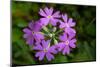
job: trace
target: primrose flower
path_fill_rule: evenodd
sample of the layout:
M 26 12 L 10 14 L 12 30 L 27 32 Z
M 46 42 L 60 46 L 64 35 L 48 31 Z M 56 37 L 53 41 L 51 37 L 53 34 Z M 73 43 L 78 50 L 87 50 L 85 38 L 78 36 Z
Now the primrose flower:
M 40 9 L 39 14 L 44 17 L 40 19 L 42 24 L 45 26 L 46 24 L 47 26 L 49 22 L 50 23 L 54 26 L 56 26 L 56 23 L 60 20 L 57 18 L 61 18 L 60 17 L 59 13 L 61 12 L 58 11 L 54 13 L 53 12 L 53 8 L 50 8 L 50 9 L 46 7 L 46 8 L 43 9 L 45 10 Z
M 64 30 L 68 35 L 73 35 L 74 36 L 75 35 L 76 31 L 72 27 L 74 27 L 76 23 L 73 21 L 73 19 L 71 18 L 68 19 L 67 14 L 62 15 L 62 19 L 63 19 L 63 21 L 60 21 L 60 26 L 58 27 L 63 28 Z M 64 21 L 64 22 L 63 21 Z
M 34 55 L 37 57 L 39 57 L 39 60 L 43 60 L 43 59 L 46 55 L 47 60 L 50 61 L 53 59 L 54 59 L 53 53 L 54 54 L 58 53 L 57 52 L 56 48 L 55 50 L 56 47 L 54 46 L 50 46 L 50 40 L 44 41 L 46 40 L 42 40 L 41 44 L 39 43 L 35 43 L 38 45 L 34 46 L 34 48 L 32 49 L 37 50 L 39 51 Z
M 50 8 L 45 7 L 44 9 L 40 9 L 39 14 L 42 17 L 39 20 L 33 23 L 34 22 L 29 23 L 28 27 L 23 29 L 24 35 L 23 37 L 25 38 L 26 42 L 29 46 L 33 48 L 32 50 L 35 52 L 35 57 L 39 59 L 39 61 L 43 61 L 45 57 L 48 61 L 50 61 L 54 59 L 54 55 L 58 53 L 59 52 L 60 52 L 64 55 L 70 54 L 70 51 L 73 50 L 71 49 L 76 47 L 76 41 L 75 34 L 76 36 L 76 31 L 73 27 L 76 25 L 76 21 L 75 23 L 72 18 L 68 18 L 67 15 L 68 14 L 64 14 L 60 15 L 60 11 L 54 11 L 54 9 L 52 7 Z M 58 56 L 57 54 L 56 57 Z
M 34 43 L 34 41 L 38 41 L 38 42 L 42 39 L 44 39 L 44 35 L 43 35 L 41 31 L 40 33 L 41 25 L 37 22 L 33 23 L 32 21 L 31 24 L 30 22 L 28 27 L 30 28 L 27 28 L 23 29 L 24 33 L 25 33 L 23 37 L 26 39 L 26 43 L 30 45 L 33 45 Z
M 74 39 L 70 39 L 66 34 L 67 33 L 62 33 L 64 34 L 59 37 L 59 38 L 61 42 L 59 43 L 58 43 L 57 47 L 58 45 L 58 49 L 60 52 L 61 50 L 63 55 L 71 53 L 70 52 L 70 48 L 75 48 L 76 47 L 75 43 L 76 41 L 75 37 Z

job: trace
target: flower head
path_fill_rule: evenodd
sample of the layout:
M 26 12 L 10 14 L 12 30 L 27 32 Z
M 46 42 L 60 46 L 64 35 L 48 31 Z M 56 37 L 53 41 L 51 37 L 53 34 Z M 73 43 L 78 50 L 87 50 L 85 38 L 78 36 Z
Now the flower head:
M 74 36 L 75 35 L 76 31 L 72 27 L 74 27 L 76 23 L 75 22 L 73 22 L 73 19 L 71 18 L 68 19 L 67 14 L 62 15 L 62 19 L 63 19 L 63 21 L 60 21 L 60 26 L 58 27 L 63 28 L 64 30 L 68 35 L 73 35 Z M 64 21 L 64 22 L 63 22 Z
M 46 8 L 43 9 L 45 10 L 40 9 L 39 14 L 44 17 L 40 19 L 42 24 L 44 25 L 48 25 L 46 24 L 51 23 L 54 27 L 56 24 L 59 20 L 58 18 L 60 18 L 59 12 L 60 13 L 59 11 L 58 11 L 54 13 L 53 12 L 53 8 L 50 8 L 50 9 L 46 7 Z
M 58 50 L 63 52 L 61 53 L 63 54 L 66 55 L 64 54 L 69 54 L 70 52 L 70 48 L 75 48 L 77 46 L 75 45 L 76 39 L 71 39 L 67 37 L 66 33 L 62 33 L 64 34 L 59 37 L 59 38 L 61 42 L 59 43 L 58 44 Z
M 54 54 L 58 53 L 57 52 L 56 48 L 55 50 L 56 47 L 54 46 L 50 46 L 50 40 L 44 41 L 46 40 L 42 40 L 41 44 L 39 43 L 35 43 L 38 45 L 34 46 L 33 50 L 34 48 L 34 50 L 38 50 L 38 51 L 35 56 L 40 58 L 39 59 L 39 60 L 43 60 L 43 59 L 46 55 L 47 60 L 50 61 L 53 59 L 54 59 L 53 53 Z
M 40 33 L 41 25 L 37 22 L 33 23 L 32 21 L 31 24 L 30 22 L 28 27 L 30 28 L 27 28 L 23 29 L 23 30 L 25 34 L 24 35 L 25 40 L 26 38 L 26 43 L 30 45 L 33 45 L 34 43 L 34 41 L 41 41 L 39 40 L 44 39 L 44 37 L 42 33 L 41 31 Z
M 40 21 L 36 21 L 34 24 L 33 22 L 29 23 L 28 28 L 26 28 L 23 30 L 25 34 L 24 35 L 25 40 L 26 38 L 26 43 L 30 45 L 33 45 L 34 43 L 34 46 L 31 46 L 35 52 L 35 57 L 39 58 L 40 62 L 41 61 L 45 58 L 49 61 L 52 61 L 50 60 L 54 59 L 54 54 L 57 54 L 59 51 L 62 52 L 63 55 L 68 54 L 70 54 L 71 49 L 76 47 L 76 41 L 75 37 L 76 33 L 75 29 L 72 27 L 74 27 L 76 23 L 74 22 L 72 18 L 68 18 L 67 15 L 68 14 L 63 14 L 61 18 L 61 16 L 59 11 L 55 12 L 54 11 L 52 7 L 50 8 L 45 7 L 44 9 L 40 9 L 39 14 L 43 17 L 38 20 Z M 57 24 L 58 23 L 60 24 Z

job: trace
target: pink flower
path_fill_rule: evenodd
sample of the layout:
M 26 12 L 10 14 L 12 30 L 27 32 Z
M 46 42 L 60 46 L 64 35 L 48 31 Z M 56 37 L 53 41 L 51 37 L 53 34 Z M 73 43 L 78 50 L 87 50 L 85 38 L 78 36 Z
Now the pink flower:
M 58 11 L 54 13 L 53 12 L 53 8 L 50 8 L 50 9 L 46 7 L 47 8 L 42 9 L 44 10 L 40 9 L 39 14 L 44 17 L 40 19 L 42 24 L 45 26 L 46 25 L 48 25 L 48 23 L 51 23 L 54 27 L 56 24 L 59 20 L 58 18 L 60 18 L 59 12 L 60 13 L 59 11 Z
M 40 45 L 40 43 L 36 43 L 36 47 L 35 45 L 33 49 L 38 51 L 35 56 L 40 58 L 39 59 L 39 60 L 43 60 L 43 59 L 46 55 L 47 60 L 50 61 L 53 59 L 54 59 L 53 53 L 54 54 L 58 53 L 56 52 L 58 51 L 54 49 L 57 47 L 53 46 L 50 46 L 50 40 L 44 41 L 46 40 L 42 40 L 41 43 Z
M 68 38 L 66 34 L 67 33 L 62 33 L 64 34 L 59 37 L 59 38 L 61 42 L 59 43 L 58 43 L 57 47 L 58 45 L 58 50 L 62 52 L 62 54 L 65 54 L 63 55 L 68 54 L 70 53 L 70 48 L 75 48 L 76 47 L 75 43 L 76 41 L 75 37 L 74 39 L 70 39 L 70 37 Z
M 44 35 L 43 35 L 41 31 L 40 33 L 41 25 L 38 23 L 40 22 L 34 22 L 36 23 L 31 22 L 31 24 L 30 22 L 28 28 L 24 28 L 23 30 L 25 34 L 24 35 L 25 40 L 26 38 L 26 43 L 30 45 L 33 45 L 35 41 L 36 41 L 40 42 L 42 38 L 43 39 L 44 39 Z
M 68 14 L 66 14 L 62 15 L 62 17 L 63 21 L 60 21 L 60 26 L 58 26 L 62 29 L 64 29 L 64 30 L 67 34 L 73 36 L 71 35 L 75 36 L 76 31 L 71 27 L 74 27 L 76 23 L 74 22 L 72 18 L 68 18 L 67 15 Z

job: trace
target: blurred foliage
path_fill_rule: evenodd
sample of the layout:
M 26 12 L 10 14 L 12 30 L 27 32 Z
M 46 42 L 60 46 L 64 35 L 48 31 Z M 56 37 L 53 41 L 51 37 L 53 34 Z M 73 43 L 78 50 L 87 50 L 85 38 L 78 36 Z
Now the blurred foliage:
M 74 5 L 59 4 L 49 3 L 41 3 L 27 2 L 23 2 L 13 1 L 12 4 L 12 9 L 11 7 L 12 11 L 12 64 L 15 65 L 22 65 L 35 64 L 56 63 L 73 62 L 90 61 L 95 61 L 96 59 L 96 7 L 94 6 L 90 6 Z M 77 48 L 73 49 L 71 53 L 72 54 L 66 55 L 68 56 L 59 54 L 55 55 L 55 59 L 50 62 L 46 61 L 48 60 L 41 61 L 43 62 L 36 60 L 38 59 L 34 57 L 34 53 L 26 43 L 24 39 L 23 38 L 23 34 L 24 34 L 22 30 L 23 30 L 24 27 L 27 27 L 28 23 L 32 20 L 34 20 L 34 21 L 39 19 L 39 15 L 38 12 L 40 8 L 47 7 L 45 6 L 52 7 L 56 10 L 60 10 L 61 12 L 66 13 L 69 15 L 67 16 L 74 18 L 74 19 L 76 22 L 76 26 L 75 28 L 77 32 L 76 39 L 77 37 Z

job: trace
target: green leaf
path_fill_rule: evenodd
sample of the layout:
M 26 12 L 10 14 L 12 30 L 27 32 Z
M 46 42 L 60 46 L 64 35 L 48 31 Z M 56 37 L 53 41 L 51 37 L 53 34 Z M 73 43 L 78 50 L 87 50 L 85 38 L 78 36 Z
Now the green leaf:
M 27 22 L 23 19 L 20 18 L 15 21 L 18 27 L 23 27 L 21 28 L 28 26 L 28 22 Z
M 90 35 L 95 36 L 96 34 L 96 28 L 95 24 L 91 23 L 86 27 L 86 33 Z
M 90 51 L 95 49 L 91 49 L 91 48 L 87 42 L 88 41 L 84 41 L 82 44 L 82 42 L 78 43 L 77 50 L 78 48 L 78 51 L 70 61 L 73 62 L 88 61 L 92 61 L 96 59 L 94 57 L 93 59 L 93 54 L 92 53 L 94 52 Z
M 31 5 L 33 6 L 32 9 L 34 12 L 38 12 L 39 10 L 39 5 L 34 3 L 34 4 Z
M 15 44 L 13 44 L 13 49 L 14 53 L 13 56 L 13 60 L 18 59 L 16 61 L 20 62 L 21 63 L 14 62 L 14 64 L 25 64 L 23 65 L 28 64 L 35 64 L 35 63 L 34 59 L 30 53 L 30 50 L 29 49 L 23 40 L 20 39 L 19 42 L 18 42 Z M 14 46 L 15 46 L 15 47 L 14 48 Z M 14 49 L 15 48 L 17 49 Z M 23 61 L 24 61 L 24 62 L 23 63 Z
M 22 36 L 22 34 L 21 30 L 17 29 L 18 28 L 13 28 L 12 31 L 12 42 L 18 42 Z
M 50 63 L 61 63 L 68 62 L 67 56 L 65 55 L 60 54 L 62 53 L 58 53 L 55 57 L 55 59 Z

